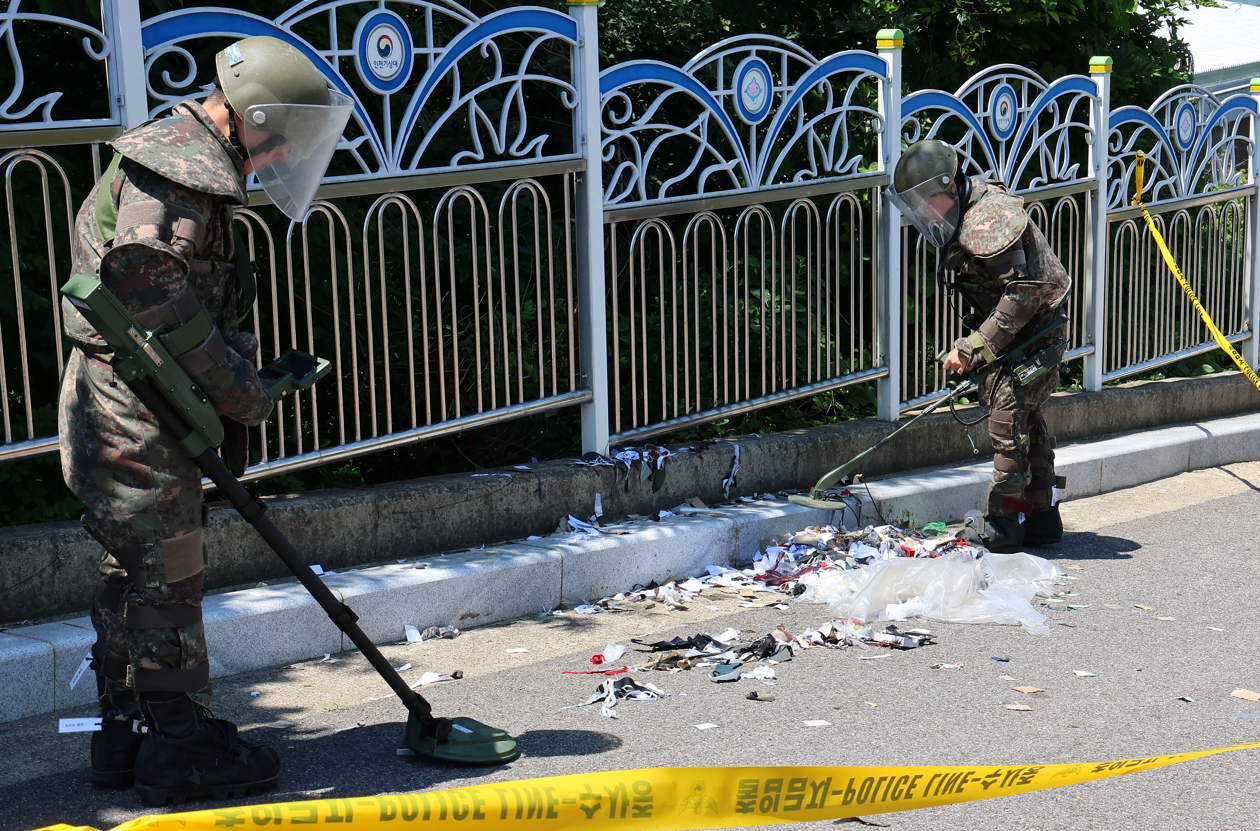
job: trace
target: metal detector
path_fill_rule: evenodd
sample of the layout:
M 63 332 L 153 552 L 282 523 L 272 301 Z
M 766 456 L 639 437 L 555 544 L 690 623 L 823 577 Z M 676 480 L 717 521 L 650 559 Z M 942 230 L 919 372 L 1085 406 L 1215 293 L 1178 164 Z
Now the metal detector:
M 409 686 L 357 624 L 358 616 L 333 594 L 266 514 L 266 506 L 231 473 L 215 450 L 224 435 L 214 406 L 166 349 L 162 326 L 150 332 L 135 321 L 115 295 L 93 277 L 75 274 L 61 290 L 114 350 L 111 362 L 117 374 L 179 444 L 245 520 L 251 524 L 343 633 L 344 632 L 401 700 L 409 713 L 403 744 L 423 757 L 456 764 L 489 765 L 511 762 L 521 755 L 516 740 L 502 731 L 469 718 L 434 718 L 429 703 Z M 329 370 L 329 362 L 292 349 L 260 373 L 265 385 L 275 398 L 309 387 Z
M 944 404 L 949 404 L 951 409 L 958 398 L 976 392 L 987 377 L 1004 370 L 1009 371 L 1022 383 L 1027 383 L 1054 367 L 1062 360 L 1066 343 L 1056 343 L 1040 346 L 1040 342 L 1055 330 L 1067 323 L 1067 316 L 1060 314 L 1045 327 L 1029 338 L 1009 350 L 996 361 L 983 365 L 970 372 L 948 393 L 932 402 L 918 415 L 905 423 L 860 454 L 822 476 L 807 495 L 790 495 L 789 502 L 816 509 L 833 511 L 847 509 L 847 504 L 837 498 L 830 498 L 827 492 L 851 474 L 900 433 Z

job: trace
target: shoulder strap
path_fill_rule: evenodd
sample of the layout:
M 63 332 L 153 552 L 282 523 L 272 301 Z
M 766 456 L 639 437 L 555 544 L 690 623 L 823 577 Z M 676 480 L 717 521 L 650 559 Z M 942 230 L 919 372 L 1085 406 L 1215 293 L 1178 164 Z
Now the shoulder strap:
M 125 174 L 120 170 L 120 163 L 124 157 L 116 152 L 98 184 L 95 212 L 98 232 L 106 245 L 111 244 L 116 235 L 116 229 L 118 209 L 113 197 L 113 182 L 120 177 L 125 178 Z

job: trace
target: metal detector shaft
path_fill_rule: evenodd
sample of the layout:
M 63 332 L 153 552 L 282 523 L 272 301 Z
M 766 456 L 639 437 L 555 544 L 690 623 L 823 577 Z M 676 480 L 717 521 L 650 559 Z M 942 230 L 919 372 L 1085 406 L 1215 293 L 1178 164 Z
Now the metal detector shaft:
M 243 518 L 251 524 L 323 609 L 335 625 L 351 639 L 411 713 L 426 723 L 432 722 L 431 708 L 427 701 L 412 690 L 357 624 L 358 616 L 336 597 L 332 592 L 314 573 L 301 554 L 266 515 L 266 507 L 236 479 L 212 448 L 192 458 L 202 472 L 213 482 Z M 178 442 L 186 437 L 192 430 L 166 400 L 146 378 L 126 382 L 138 399 L 154 413 L 160 423 Z
M 939 406 L 978 389 L 980 383 L 985 377 L 1014 362 L 1020 361 L 1046 336 L 1067 322 L 1066 316 L 1060 314 L 1040 330 L 1004 354 L 998 361 L 981 367 L 969 375 L 963 383 L 925 408 L 919 415 L 906 422 L 862 453 L 822 477 L 813 487 L 808 498 L 796 495 L 789 497 L 790 501 L 821 508 L 826 490 L 851 473 L 901 432 L 936 410 Z
M 820 498 L 822 492 L 831 487 L 852 472 L 900 433 L 931 413 L 941 405 L 963 394 L 973 391 L 977 386 L 972 382 L 968 381 L 953 390 L 947 395 L 938 399 L 928 406 L 918 415 L 903 424 L 872 446 L 844 464 L 825 475 L 811 490 L 811 497 Z

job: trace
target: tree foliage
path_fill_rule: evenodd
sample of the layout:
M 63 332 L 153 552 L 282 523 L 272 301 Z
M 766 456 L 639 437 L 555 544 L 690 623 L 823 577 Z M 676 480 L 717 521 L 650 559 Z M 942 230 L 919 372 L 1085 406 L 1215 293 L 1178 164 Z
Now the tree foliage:
M 1046 78 L 1085 72 L 1091 55 L 1110 55 L 1115 61 L 1112 105 L 1149 104 L 1169 87 L 1189 81 L 1188 48 L 1175 36 L 1190 0 L 1152 0 L 1140 7 L 1132 0 L 812 0 L 803 3 L 767 0 L 609 0 L 601 11 L 601 47 L 605 65 L 639 57 L 680 64 L 721 38 L 737 34 L 760 33 L 784 37 L 821 56 L 847 49 L 873 49 L 876 31 L 884 27 L 904 30 L 903 76 L 909 89 L 935 88 L 953 91 L 974 73 L 992 64 L 1009 63 L 1030 67 Z

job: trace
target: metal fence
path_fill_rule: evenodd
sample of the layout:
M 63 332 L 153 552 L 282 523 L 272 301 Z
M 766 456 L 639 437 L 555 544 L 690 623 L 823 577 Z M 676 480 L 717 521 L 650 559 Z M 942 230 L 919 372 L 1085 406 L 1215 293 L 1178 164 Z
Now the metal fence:
M 109 158 L 104 142 L 186 97 L 200 98 L 212 76 L 211 54 L 235 37 L 270 33 L 300 47 L 357 106 L 316 203 L 300 224 L 286 221 L 250 181 L 250 204 L 236 219 L 263 270 L 251 325 L 264 346 L 259 362 L 293 346 L 333 358 L 334 374 L 315 390 L 284 403 L 257 436 L 263 454 L 249 478 L 310 466 L 560 407 L 581 406 L 584 450 L 599 450 L 855 384 L 874 382 L 886 421 L 939 395 L 946 380 L 934 355 L 964 332 L 953 300 L 939 288 L 937 255 L 882 195 L 904 141 L 940 137 L 960 148 L 969 173 L 1002 182 L 1025 197 L 1028 211 L 1072 274 L 1070 351 L 1088 389 L 1209 350 L 1214 345 L 1160 259 L 1130 200 L 1137 151 L 1149 157 L 1147 200 L 1188 277 L 1222 329 L 1256 362 L 1255 94 L 1220 99 L 1196 87 L 1173 89 L 1150 107 L 1110 109 L 1110 61 L 1095 58 L 1088 74 L 1046 80 L 1020 66 L 984 69 L 956 91 L 902 91 L 900 31 L 879 32 L 876 49 L 817 57 L 780 38 L 748 35 L 723 40 L 680 67 L 637 60 L 598 70 L 598 4 L 572 2 L 567 14 L 524 5 L 480 17 L 448 0 L 298 3 L 270 20 L 219 6 L 187 8 L 142 20 L 137 0 L 103 0 L 99 20 L 32 13 L 7 0 L 0 31 L 10 49 L 12 88 L 0 113 L 0 161 L 7 195 L 0 238 L 7 239 L 11 289 L 0 290 L 0 461 L 54 452 L 57 381 L 68 345 L 61 336 L 56 288 L 67 275 L 73 214 Z M 84 62 L 82 89 L 51 90 L 38 64 L 53 52 Z M 383 32 L 399 63 L 374 70 Z

